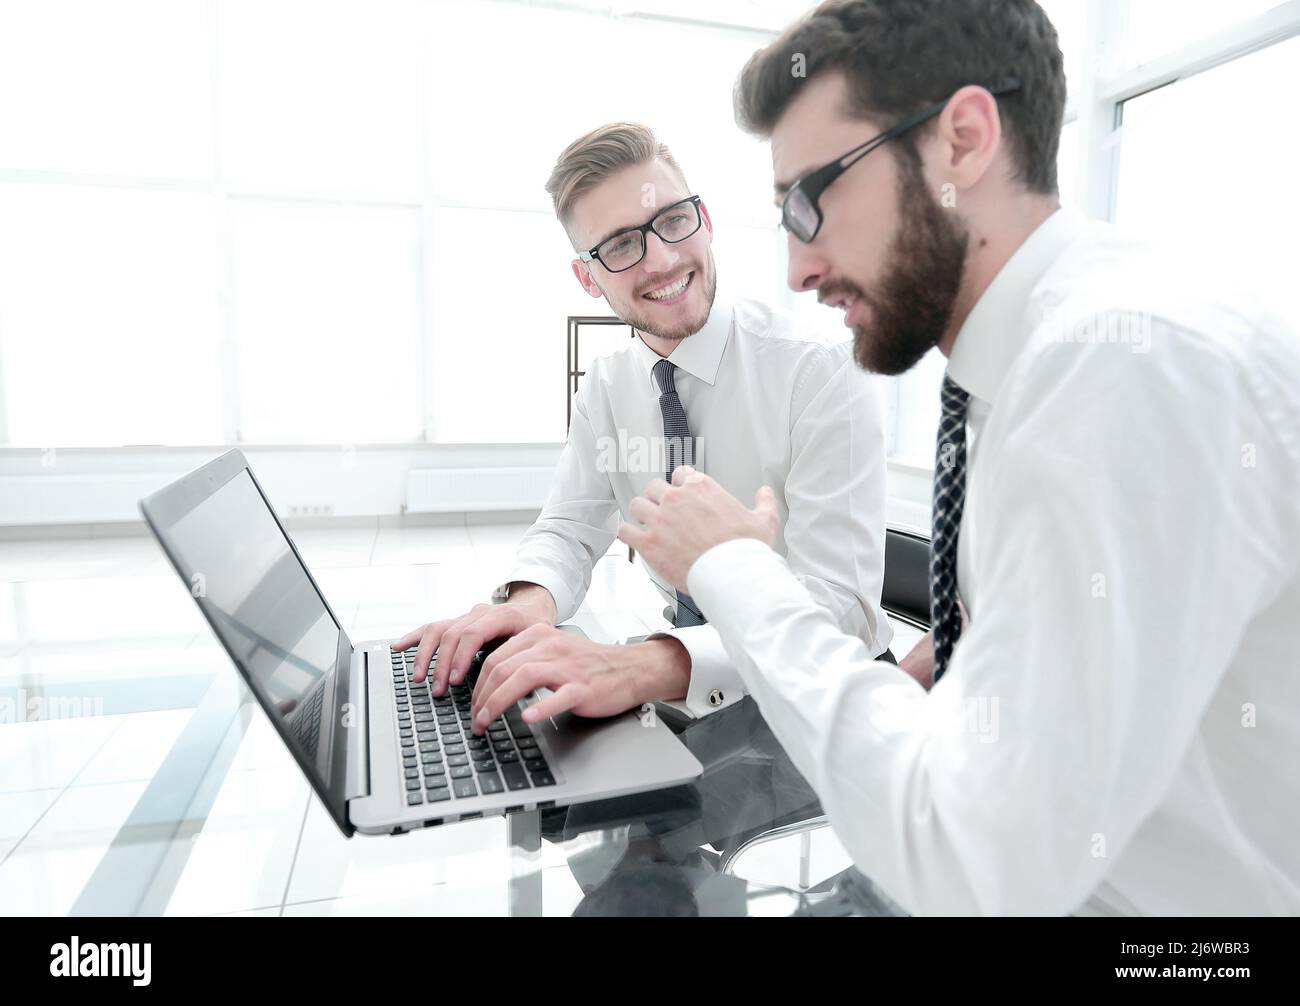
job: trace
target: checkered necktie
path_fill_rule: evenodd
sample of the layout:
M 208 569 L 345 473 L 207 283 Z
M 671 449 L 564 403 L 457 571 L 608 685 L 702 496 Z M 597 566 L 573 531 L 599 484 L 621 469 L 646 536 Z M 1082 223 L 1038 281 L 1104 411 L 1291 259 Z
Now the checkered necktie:
M 932 514 L 933 530 L 930 558 L 930 597 L 934 655 L 933 681 L 937 682 L 946 669 L 954 645 L 961 631 L 961 619 L 957 595 L 957 570 L 958 538 L 965 496 L 966 442 L 966 418 L 969 394 L 945 374 L 941 394 L 942 410 L 937 439 Z
M 666 465 L 665 480 L 671 484 L 673 471 L 681 465 L 695 465 L 695 444 L 690 432 L 685 412 L 675 387 L 674 378 L 675 365 L 665 358 L 654 364 L 653 373 L 661 393 L 659 398 L 664 434 Z M 674 627 L 686 627 L 704 624 L 706 620 L 689 595 L 678 591 L 676 595 L 677 605 L 674 620 Z

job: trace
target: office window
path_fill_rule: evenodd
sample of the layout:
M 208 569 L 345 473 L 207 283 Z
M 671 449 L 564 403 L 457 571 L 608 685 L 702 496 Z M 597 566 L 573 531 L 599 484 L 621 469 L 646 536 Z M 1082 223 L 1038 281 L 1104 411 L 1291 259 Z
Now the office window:
M 0 6 L 0 168 L 208 180 L 214 168 L 208 100 L 210 88 L 205 4 L 200 0 L 8 0 Z
M 280 203 L 237 199 L 230 202 L 233 274 L 232 325 L 238 357 L 239 433 L 240 442 L 374 442 L 416 440 L 422 435 L 421 394 L 419 217 L 416 209 Z
M 1295 283 L 1294 235 L 1300 230 L 1300 210 L 1294 198 L 1294 166 L 1300 159 L 1300 138 L 1279 119 L 1280 97 L 1300 91 L 1300 38 L 1295 38 L 1124 103 L 1117 204 L 1117 221 L 1191 249 L 1216 264 L 1226 281 L 1260 292 L 1300 325 L 1300 296 Z
M 1283 0 L 1236 0 L 1228 4 L 1221 0 L 1127 0 L 1127 58 L 1130 66 L 1145 63 L 1188 44 L 1213 35 L 1233 25 L 1278 6 Z
M 419 201 L 424 163 L 421 131 L 422 73 L 425 37 L 418 0 L 274 0 L 224 0 L 214 5 L 219 73 L 220 124 L 224 172 L 230 185 L 286 186 L 316 191 L 353 192 Z
M 565 438 L 566 316 L 609 313 L 603 301 L 590 298 L 572 275 L 569 263 L 573 256 L 562 228 L 550 214 L 444 208 L 435 211 L 433 223 L 433 258 L 428 268 L 432 292 L 432 323 L 435 336 L 431 365 L 435 439 L 443 443 L 558 442 Z M 502 236 L 519 264 L 513 267 L 498 262 Z
M 8 183 L 0 186 L 0 340 L 3 351 L 3 402 L 10 445 L 31 447 L 222 443 L 217 305 L 213 292 L 216 242 L 212 200 L 199 193 Z

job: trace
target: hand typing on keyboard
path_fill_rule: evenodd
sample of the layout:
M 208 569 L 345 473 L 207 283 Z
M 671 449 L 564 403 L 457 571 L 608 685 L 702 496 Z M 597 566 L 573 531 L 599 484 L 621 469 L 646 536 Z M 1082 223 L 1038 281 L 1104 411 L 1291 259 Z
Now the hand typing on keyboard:
M 508 601 L 501 604 L 479 604 L 462 616 L 428 623 L 411 631 L 392 644 L 393 651 L 402 652 L 419 643 L 415 658 L 416 682 L 423 683 L 435 654 L 438 658 L 431 682 L 434 696 L 445 696 L 449 685 L 457 685 L 463 682 L 475 655 L 492 640 L 512 636 L 535 624 L 553 625 L 557 609 L 548 590 L 536 584 L 524 583 L 514 585 Z
M 522 712 L 523 721 L 531 723 L 569 711 L 588 717 L 612 716 L 654 700 L 683 698 L 691 677 L 688 651 L 674 638 L 662 638 L 629 645 L 604 645 L 541 623 L 527 628 L 504 643 L 484 660 L 473 691 L 472 718 L 474 734 L 483 735 L 489 724 L 535 690 L 543 687 L 552 691 Z

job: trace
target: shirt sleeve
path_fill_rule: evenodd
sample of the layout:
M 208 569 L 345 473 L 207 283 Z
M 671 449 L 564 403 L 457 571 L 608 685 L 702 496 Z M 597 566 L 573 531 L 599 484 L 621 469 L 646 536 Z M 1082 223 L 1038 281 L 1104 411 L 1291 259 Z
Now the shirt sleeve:
M 824 350 L 793 391 L 790 466 L 783 490 L 788 513 L 782 531 L 789 567 L 816 602 L 826 609 L 845 632 L 863 638 L 873 656 L 886 650 L 893 631 L 879 606 L 883 582 L 887 488 L 883 407 L 878 393 L 878 379 L 857 367 L 846 345 Z
M 607 472 L 601 470 L 594 429 L 580 392 L 574 398 L 569 433 L 559 461 L 551 492 L 538 518 L 521 539 L 509 578 L 493 592 L 493 600 L 504 600 L 511 582 L 538 583 L 550 592 L 555 602 L 557 623 L 572 619 L 590 586 L 593 567 L 615 540 L 619 510 Z
M 1273 444 L 1225 359 L 1159 325 L 1152 344 L 1167 336 L 1170 354 L 1135 355 L 1113 345 L 1048 347 L 1013 369 L 997 405 L 1009 417 L 997 435 L 986 429 L 981 464 L 991 465 L 972 565 L 982 599 L 956 649 L 948 672 L 928 693 L 894 665 L 872 660 L 862 641 L 843 632 L 777 555 L 753 539 L 727 542 L 700 556 L 688 575 L 690 593 L 708 613 L 773 731 L 821 798 L 835 831 L 859 868 L 914 914 L 1063 914 L 1081 906 L 1170 785 L 1243 632 L 1284 583 L 1295 551 L 1282 543 L 1276 486 L 1258 469 L 1242 475 L 1241 444 Z

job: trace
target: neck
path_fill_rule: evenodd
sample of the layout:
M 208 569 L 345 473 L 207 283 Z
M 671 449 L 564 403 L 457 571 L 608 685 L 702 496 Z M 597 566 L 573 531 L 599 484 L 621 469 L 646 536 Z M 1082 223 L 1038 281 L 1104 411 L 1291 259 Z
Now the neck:
M 991 215 L 971 222 L 971 245 L 951 321 L 939 343 L 940 351 L 946 356 L 950 355 L 962 326 L 979 299 L 1015 252 L 1042 223 L 1061 206 L 1056 195 L 1033 195 L 1022 197 L 996 207 Z
M 665 358 L 670 356 L 681 340 L 665 339 L 640 330 L 634 329 L 637 336 L 653 351 L 659 356 Z

